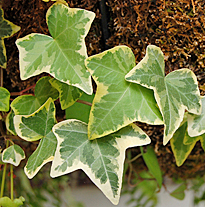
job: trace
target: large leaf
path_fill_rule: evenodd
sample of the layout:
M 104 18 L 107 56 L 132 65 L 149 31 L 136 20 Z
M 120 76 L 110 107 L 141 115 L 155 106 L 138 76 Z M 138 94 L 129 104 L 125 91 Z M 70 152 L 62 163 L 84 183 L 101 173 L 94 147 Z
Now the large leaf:
M 197 136 L 201 135 L 205 133 L 205 96 L 201 98 L 202 102 L 202 111 L 200 115 L 188 114 L 188 131 L 189 135 L 193 137 L 193 136 Z
M 153 148 L 150 146 L 149 146 L 145 149 L 147 149 L 146 153 L 144 153 L 142 148 L 141 147 L 141 152 L 144 160 L 149 170 L 152 175 L 156 180 L 158 184 L 159 188 L 161 188 L 163 180 L 162 175 L 162 174 L 157 158 Z
M 24 80 L 32 76 L 38 75 L 43 72 L 47 72 L 59 80 L 70 85 L 77 87 L 89 94 L 92 94 L 91 76 L 84 66 L 84 61 L 87 56 L 85 41 L 84 39 L 88 32 L 95 15 L 93 12 L 87 11 L 82 9 L 70 8 L 60 3 L 56 3 L 48 9 L 46 17 L 49 30 L 52 37 L 46 35 L 34 33 L 17 40 L 16 42 L 20 55 L 20 71 L 21 79 Z
M 51 79 L 50 82 L 52 86 L 56 88 L 59 92 L 59 97 L 62 110 L 63 110 L 71 106 L 80 98 L 83 93 L 81 90 L 73 86 L 66 84 L 55 79 Z
M 89 117 L 91 106 L 81 103 L 75 102 L 75 104 L 74 104 L 70 107 L 66 109 L 66 119 L 77 119 L 86 123 L 88 123 L 89 119 Z M 86 101 L 84 102 L 92 103 L 94 97 L 94 93 L 93 95 L 88 95 L 84 93 L 80 98 L 81 101 Z
M 19 146 L 15 144 L 13 145 L 12 145 L 4 150 L 2 154 L 2 161 L 5 163 L 9 163 L 15 166 L 18 166 L 19 165 L 21 160 L 23 160 L 25 158 L 25 154 L 22 148 Z
M 34 96 L 30 95 L 25 95 L 19 96 L 11 103 L 11 107 L 16 115 L 28 115 L 34 112 L 35 111 L 42 105 L 51 97 L 54 101 L 55 100 L 59 97 L 58 92 L 50 83 L 51 77 L 47 76 L 45 76 L 38 80 L 38 82 L 36 83 Z
M 7 38 L 11 36 L 20 30 L 20 27 L 7 20 L 4 19 L 4 13 L 2 8 L 0 8 L 0 66 L 4 68 L 6 68 L 7 58 L 6 53 L 6 49 L 4 43 L 4 38 Z
M 33 141 L 41 139 L 37 149 L 34 152 L 29 158 L 27 163 L 25 167 L 25 172 L 28 177 L 29 178 L 33 178 L 37 173 L 43 165 L 44 165 L 48 162 L 52 161 L 55 151 L 57 143 L 55 136 L 52 131 L 52 127 L 54 126 L 56 122 L 55 115 L 55 106 L 51 98 L 49 98 L 47 102 L 43 105 L 36 111 L 32 114 L 28 115 L 15 115 L 14 118 L 14 122 L 16 131 L 19 137 L 28 141 Z
M 73 120 L 64 121 L 57 124 L 53 127 L 53 131 L 57 138 L 58 142 L 56 152 L 52 163 L 51 172 L 51 176 L 55 177 L 63 175 L 78 169 L 82 169 L 90 178 L 102 191 L 111 201 L 113 204 L 117 204 L 119 200 L 121 186 L 122 182 L 123 166 L 124 161 L 125 157 L 125 151 L 128 147 L 132 147 L 136 146 L 143 145 L 150 143 L 150 139 L 140 128 L 133 124 L 130 125 L 113 134 L 107 136 L 100 139 L 88 140 L 87 133 L 87 124 L 82 122 L 78 120 Z
M 153 91 L 136 84 L 129 83 L 125 80 L 125 76 L 135 65 L 135 58 L 130 48 L 123 46 L 119 46 L 98 54 L 87 58 L 85 63 L 97 85 L 97 90 L 92 106 L 88 126 L 88 133 L 89 139 L 93 139 L 101 137 L 116 131 L 125 126 L 126 126 L 135 121 L 145 122 L 151 124 L 163 124 L 161 115 L 158 109 L 154 98 Z
M 10 94 L 9 92 L 6 88 L 0 87 L 0 111 L 7 111 L 9 110 L 9 106 Z
M 163 116 L 165 126 L 163 143 L 165 146 L 172 137 L 174 133 L 180 125 L 184 115 L 185 109 L 192 113 L 197 114 L 201 114 L 201 106 L 200 93 L 198 87 L 197 78 L 191 70 L 187 69 L 183 69 L 174 71 L 170 73 L 165 77 L 164 70 L 165 69 L 164 58 L 162 51 L 157 47 L 153 45 L 149 45 L 146 51 L 146 55 L 126 76 L 126 80 L 130 82 L 141 84 L 141 85 L 154 90 L 155 98 L 158 104 Z

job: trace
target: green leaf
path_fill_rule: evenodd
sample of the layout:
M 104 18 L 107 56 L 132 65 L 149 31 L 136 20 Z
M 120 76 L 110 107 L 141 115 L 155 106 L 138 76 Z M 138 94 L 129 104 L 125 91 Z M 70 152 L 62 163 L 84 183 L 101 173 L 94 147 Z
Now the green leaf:
M 157 102 L 162 113 L 165 126 L 164 133 L 163 143 L 165 146 L 172 137 L 174 133 L 179 127 L 184 115 L 185 109 L 192 113 L 197 114 L 201 114 L 201 107 L 200 92 L 199 92 L 197 79 L 193 72 L 188 69 L 184 69 L 176 70 L 170 73 L 165 77 L 164 70 L 165 69 L 164 58 L 162 51 L 157 47 L 153 45 L 148 45 L 146 52 L 146 56 L 141 60 L 139 64 L 130 71 L 126 76 L 126 80 L 130 82 L 136 83 L 146 87 L 154 90 L 155 98 Z
M 149 146 L 145 149 L 147 149 L 146 153 L 144 153 L 142 148 L 141 147 L 141 152 L 144 160 L 150 172 L 157 181 L 159 188 L 161 188 L 163 180 L 162 175 L 162 174 L 157 158 L 153 148 L 150 146 Z
M 23 160 L 25 158 L 25 154 L 22 148 L 19 146 L 15 144 L 13 145 L 12 145 L 4 150 L 2 156 L 2 161 L 5 163 L 9 163 L 15 166 L 18 166 L 19 165 L 21 160 Z
M 9 92 L 6 88 L 0 87 L 0 111 L 7 111 L 9 110 L 9 106 L 10 94 Z
M 17 133 L 19 137 L 28 141 L 33 141 L 41 139 L 37 149 L 34 152 L 29 158 L 27 163 L 24 169 L 26 174 L 30 179 L 34 177 L 42 167 L 44 165 L 48 162 L 52 161 L 55 151 L 57 143 L 57 141 L 52 131 L 52 127 L 54 126 L 56 122 L 55 115 L 55 106 L 51 98 L 49 98 L 47 102 L 43 105 L 36 111 L 32 114 L 28 115 L 15 115 L 14 120 L 15 128 Z
M 202 103 L 202 111 L 200 115 L 190 114 L 189 112 L 188 117 L 188 132 L 191 137 L 197 136 L 201 135 L 205 133 L 205 96 L 203 97 L 201 97 Z
M 192 140 L 193 140 L 192 142 L 184 144 L 185 136 L 187 136 L 187 131 L 186 133 L 187 127 L 187 122 L 183 122 L 185 123 L 181 125 L 174 134 L 172 139 L 170 140 L 172 151 L 173 151 L 177 166 L 181 166 L 184 163 L 188 156 L 191 152 L 195 145 L 196 141 L 198 141 L 198 138 L 197 140 L 193 138 Z
M 56 152 L 52 163 L 51 172 L 51 177 L 55 177 L 63 175 L 71 172 L 78 169 L 82 169 L 98 187 L 107 197 L 112 203 L 116 205 L 119 200 L 120 192 L 122 181 L 123 169 L 123 165 L 125 157 L 125 150 L 130 147 L 138 146 L 143 145 L 150 143 L 150 139 L 140 128 L 133 124 L 130 125 L 113 134 L 107 136 L 100 139 L 88 140 L 87 133 L 87 124 L 82 122 L 78 120 L 67 120 L 57 124 L 53 127 L 53 131 L 57 138 L 58 142 Z
M 46 76 L 39 79 L 40 80 L 36 83 L 35 90 L 35 96 L 29 95 L 25 95 L 19 96 L 11 103 L 11 107 L 16 115 L 28 115 L 36 111 L 42 105 L 47 101 L 50 96 L 53 100 L 55 100 L 59 97 L 58 92 L 50 83 L 51 77 Z
M 176 189 L 171 193 L 169 194 L 172 196 L 177 199 L 182 200 L 183 200 L 185 196 L 185 192 L 184 192 L 186 189 L 186 184 L 182 183 L 184 184 L 182 184 Z
M 91 106 L 81 103 L 76 102 L 75 104 L 74 104 L 70 107 L 66 109 L 66 119 L 77 119 L 86 123 L 88 123 L 89 119 L 90 109 L 91 111 Z M 93 95 L 88 95 L 84 93 L 83 94 L 80 98 L 80 100 L 85 101 L 91 103 L 92 103 L 94 97 L 94 93 Z
M 13 119 L 15 115 L 12 109 L 7 115 L 6 118 L 6 123 L 5 121 L 6 127 L 6 128 L 11 134 L 16 135 L 17 135 L 16 131 L 15 130 L 14 123 Z
M 25 200 L 22 196 L 18 198 L 14 199 L 14 201 L 13 201 L 8 197 L 5 196 L 5 197 L 0 198 L 0 206 L 5 207 L 18 207 L 22 205 L 23 205 L 23 203 Z
M 93 12 L 87 11 L 82 9 L 70 8 L 60 3 L 55 3 L 48 9 L 46 17 L 49 30 L 52 37 L 46 35 L 33 33 L 17 40 L 16 42 L 20 55 L 20 74 L 22 81 L 28 78 L 39 74 L 43 72 L 47 72 L 60 81 L 79 88 L 88 94 L 92 94 L 92 90 L 91 77 L 89 73 L 85 68 L 84 61 L 87 56 L 85 41 L 84 39 L 88 32 L 95 15 Z
M 86 59 L 85 63 L 97 85 L 97 90 L 92 106 L 88 126 L 88 135 L 89 139 L 93 139 L 101 137 L 114 132 L 125 126 L 126 126 L 135 121 L 140 121 L 152 124 L 163 124 L 161 115 L 160 113 L 153 95 L 153 91 L 136 84 L 129 83 L 125 80 L 125 76 L 135 65 L 135 58 L 130 48 L 123 46 L 119 46 L 90 57 Z
M 0 8 L 0 67 L 5 68 L 6 68 L 7 59 L 6 54 L 6 49 L 4 43 L 4 39 L 9 37 L 11 36 L 20 30 L 20 27 L 7 20 L 4 19 L 4 14 L 3 9 Z
M 81 96 L 84 93 L 81 90 L 73 86 L 66 84 L 55 79 L 51 79 L 50 81 L 51 85 L 59 91 L 59 94 L 60 102 L 62 110 L 63 110 L 69 107 L 75 103 Z

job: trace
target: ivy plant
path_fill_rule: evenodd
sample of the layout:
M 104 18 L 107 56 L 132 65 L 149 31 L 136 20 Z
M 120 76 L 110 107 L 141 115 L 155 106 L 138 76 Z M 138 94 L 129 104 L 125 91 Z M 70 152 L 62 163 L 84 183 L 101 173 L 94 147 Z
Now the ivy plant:
M 6 89 L 0 86 L 0 109 L 1 113 L 0 120 L 5 122 L 8 132 L 28 142 L 39 141 L 38 148 L 28 157 L 24 171 L 28 178 L 32 179 L 46 163 L 51 162 L 50 177 L 58 177 L 81 168 L 115 206 L 119 201 L 122 184 L 125 154 L 127 148 L 140 146 L 141 152 L 138 156 L 142 156 L 149 170 L 149 176 L 146 172 L 145 179 L 154 179 L 154 191 L 157 185 L 161 189 L 163 181 L 162 173 L 154 150 L 151 146 L 141 147 L 150 144 L 151 140 L 137 125 L 136 121 L 154 125 L 165 125 L 163 142 L 164 146 L 171 140 L 172 149 L 178 166 L 182 165 L 198 140 L 200 140 L 204 149 L 205 117 L 205 98 L 200 96 L 196 75 L 190 69 L 182 69 L 174 71 L 165 76 L 164 55 L 159 47 L 152 45 L 148 45 L 145 57 L 136 65 L 134 54 L 129 47 L 121 45 L 92 56 L 88 57 L 85 42 L 85 38 L 88 33 L 95 16 L 94 13 L 83 9 L 69 8 L 64 1 L 58 1 L 49 8 L 46 15 L 47 24 L 51 36 L 33 33 L 16 40 L 16 44 L 19 50 L 20 76 L 22 80 L 46 72 L 50 74 L 39 79 L 35 86 L 35 92 L 31 95 L 20 95 L 10 103 L 11 111 L 5 115 L 9 108 L 10 92 Z M 3 181 L 4 182 L 7 162 L 12 166 L 19 165 L 20 161 L 25 158 L 24 151 L 10 139 L 10 134 L 3 135 L 7 145 L 1 154 L 4 167 Z M 58 120 L 56 114 L 56 105 L 59 101 L 62 110 L 66 110 L 66 120 Z M 3 198 L 3 191 L 1 191 L 0 202 L 2 206 L 14 205 L 15 199 Z M 183 198 L 185 186 L 171 193 L 175 197 L 180 190 L 179 200 Z M 93 87 L 95 81 L 97 88 Z

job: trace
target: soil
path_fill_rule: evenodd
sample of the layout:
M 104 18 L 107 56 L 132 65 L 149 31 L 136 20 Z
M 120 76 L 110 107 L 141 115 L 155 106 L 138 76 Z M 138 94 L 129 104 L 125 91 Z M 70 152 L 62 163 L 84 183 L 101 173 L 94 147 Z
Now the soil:
M 146 48 L 148 44 L 153 44 L 159 46 L 162 50 L 165 56 L 165 68 L 166 74 L 177 69 L 184 68 L 189 68 L 196 74 L 199 84 L 201 95 L 205 95 L 205 74 L 204 70 L 205 66 L 205 0 L 192 1 L 188 0 L 177 1 L 163 0 L 105 0 L 68 0 L 68 6 L 86 9 L 96 13 L 96 17 L 93 23 L 90 31 L 86 39 L 86 43 L 89 56 L 95 54 L 99 53 L 106 49 L 122 44 L 130 47 L 135 55 L 137 64 L 144 56 Z M 5 40 L 8 61 L 6 70 L 4 70 L 4 86 L 11 92 L 17 92 L 27 88 L 35 84 L 38 79 L 45 74 L 30 78 L 24 81 L 20 80 L 19 74 L 18 51 L 15 45 L 15 40 L 31 33 L 36 33 L 49 34 L 45 18 L 46 12 L 53 2 L 46 3 L 41 0 L 5 0 L 2 6 L 4 10 L 6 19 L 21 27 L 20 31 L 12 37 Z M 163 127 L 146 125 L 147 124 L 137 123 L 151 138 L 156 153 L 161 167 L 165 175 L 172 177 L 186 179 L 204 175 L 205 171 L 205 154 L 198 142 L 192 152 L 184 164 L 180 167 L 176 166 L 174 157 L 169 144 L 162 146 L 163 131 Z M 145 168 L 142 159 L 138 159 L 135 164 L 137 169 Z M 133 156 L 139 153 L 139 149 L 131 149 Z M 105 3 L 105 7 L 101 6 Z

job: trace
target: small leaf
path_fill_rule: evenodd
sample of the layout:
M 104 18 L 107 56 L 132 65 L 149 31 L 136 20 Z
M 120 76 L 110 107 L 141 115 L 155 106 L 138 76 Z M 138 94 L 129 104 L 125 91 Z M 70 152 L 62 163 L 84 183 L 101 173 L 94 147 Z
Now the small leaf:
M 177 166 L 181 166 L 187 158 L 188 156 L 191 152 L 194 147 L 197 140 L 193 139 L 193 142 L 190 143 L 185 145 L 184 142 L 185 137 L 187 128 L 187 122 L 186 122 L 181 126 L 180 126 L 178 130 L 177 130 L 173 136 L 173 137 L 170 141 L 172 150 L 174 154 L 174 158 L 175 156 Z
M 6 128 L 11 134 L 16 135 L 17 135 L 16 130 L 15 132 L 14 121 L 13 119 L 15 115 L 12 109 L 7 115 L 6 118 L 6 123 L 5 121 L 6 127 Z
M 54 126 L 56 122 L 55 115 L 55 106 L 51 98 L 49 98 L 47 102 L 43 105 L 36 111 L 32 114 L 28 115 L 15 115 L 14 120 L 15 128 L 18 135 L 19 136 L 23 139 L 27 140 L 28 141 L 33 141 L 41 139 L 39 146 L 29 158 L 27 163 L 24 169 L 26 174 L 30 179 L 34 177 L 38 172 L 41 168 L 44 165 L 48 162 L 52 161 L 56 147 L 57 143 L 57 141 L 52 131 L 52 127 Z
M 85 38 L 90 28 L 92 22 L 95 16 L 95 13 L 81 9 L 72 8 L 60 3 L 54 3 L 48 10 L 46 16 L 49 31 L 52 37 L 42 34 L 33 33 L 17 40 L 16 44 L 19 50 L 20 56 L 20 75 L 22 80 L 26 79 L 44 72 L 47 72 L 60 81 L 79 88 L 88 94 L 92 94 L 92 88 L 91 77 L 89 73 L 85 68 L 84 61 L 87 56 L 85 41 Z
M 22 148 L 19 146 L 15 144 L 13 145 L 12 145 L 4 150 L 2 155 L 2 159 L 4 163 L 9 163 L 15 166 L 18 166 L 19 165 L 21 160 L 25 159 L 25 154 Z
M 54 87 L 53 88 L 49 81 L 52 78 L 50 77 L 46 76 L 39 79 L 40 80 L 36 83 L 35 92 L 35 96 L 29 95 L 25 95 L 19 96 L 11 103 L 11 107 L 16 115 L 28 115 L 36 111 L 42 105 L 51 97 L 54 101 L 55 100 L 59 97 L 58 92 Z
M 197 78 L 191 70 L 187 69 L 176 70 L 170 73 L 165 77 L 164 70 L 165 69 L 164 58 L 162 51 L 157 47 L 153 45 L 149 45 L 146 51 L 146 55 L 126 76 L 126 80 L 130 82 L 136 83 L 146 87 L 154 90 L 155 98 L 159 106 L 161 113 L 162 113 L 165 126 L 164 133 L 163 143 L 165 146 L 172 137 L 174 133 L 179 127 L 182 120 L 183 120 L 185 109 L 190 112 L 196 114 L 201 114 L 201 105 L 200 94 L 198 86 Z
M 60 95 L 59 95 L 61 107 L 62 109 L 63 110 L 69 107 L 75 103 L 81 96 L 84 93 L 81 90 L 73 86 L 68 85 L 53 78 L 53 79 L 50 80 L 51 85 L 58 90 Z
M 144 160 L 150 172 L 157 181 L 159 188 L 161 188 L 163 180 L 162 175 L 162 174 L 157 158 L 153 148 L 151 146 L 147 146 L 147 148 L 145 149 L 147 149 L 146 153 L 144 153 L 142 148 L 141 147 L 141 152 Z
M 4 19 L 4 13 L 2 8 L 0 8 L 0 67 L 5 68 L 6 68 L 7 60 L 6 53 L 6 49 L 4 43 L 4 38 L 7 38 L 11 36 L 20 30 L 20 27 L 7 20 Z
M 51 169 L 51 177 L 55 177 L 63 175 L 71 172 L 78 169 L 82 169 L 90 178 L 101 190 L 113 204 L 117 205 L 119 199 L 122 182 L 123 169 L 123 165 L 125 157 L 125 150 L 129 147 L 144 145 L 150 143 L 150 139 L 148 137 L 140 128 L 133 124 L 130 125 L 113 134 L 107 136 L 100 139 L 88 140 L 87 133 L 87 124 L 77 120 L 67 120 L 57 124 L 53 127 L 53 131 L 57 138 L 58 142 L 57 147 Z
M 20 206 L 24 204 L 22 203 L 26 200 L 21 196 L 20 198 L 13 199 L 15 200 L 13 201 L 8 197 L 4 196 L 6 197 L 1 197 L 0 200 L 0 206 L 5 207 L 20 207 Z
M 123 46 L 119 46 L 90 57 L 86 59 L 85 63 L 93 78 L 97 85 L 97 90 L 92 106 L 88 126 L 88 135 L 89 139 L 99 138 L 114 132 L 126 126 L 135 121 L 139 121 L 157 125 L 158 124 L 163 124 L 162 118 L 153 95 L 153 91 L 136 84 L 129 83 L 125 80 L 125 76 L 135 65 L 135 58 L 130 48 Z
M 0 111 L 7 111 L 9 110 L 9 106 L 10 94 L 9 92 L 6 88 L 0 87 Z
M 185 192 L 184 192 L 186 189 L 186 184 L 181 184 L 180 186 L 171 193 L 169 194 L 172 196 L 177 199 L 182 200 L 183 200 L 185 196 Z
M 191 137 L 193 137 L 201 135 L 205 133 L 205 96 L 201 98 L 202 102 L 202 111 L 200 115 L 190 114 L 189 112 L 188 117 L 188 132 Z
M 66 119 L 77 119 L 86 123 L 88 123 L 89 119 L 89 117 L 91 106 L 81 103 L 76 102 L 75 104 L 74 104 L 70 107 L 66 109 Z M 83 94 L 80 98 L 80 100 L 86 101 L 87 102 L 92 103 L 94 97 L 94 93 L 93 95 L 88 95 L 84 93 Z

